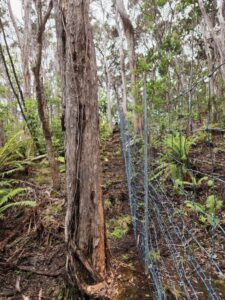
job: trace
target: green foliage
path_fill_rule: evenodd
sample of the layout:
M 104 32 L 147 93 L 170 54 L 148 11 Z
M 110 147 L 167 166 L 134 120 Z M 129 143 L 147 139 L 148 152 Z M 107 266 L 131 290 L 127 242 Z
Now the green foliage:
M 156 4 L 161 7 L 165 5 L 167 2 L 167 0 L 156 0 Z
M 193 0 L 180 0 L 176 5 L 176 9 L 177 11 L 181 11 L 185 9 L 187 7 L 193 3 Z
M 162 46 L 162 49 L 168 51 L 173 51 L 179 53 L 181 50 L 181 45 L 179 37 L 177 33 L 175 32 L 171 32 L 173 33 L 168 34 L 165 39 Z M 166 55 L 165 53 L 164 55 Z
M 182 186 L 183 188 L 184 181 L 183 177 L 188 175 L 190 177 L 189 171 L 187 170 L 189 161 L 188 160 L 188 155 L 190 148 L 194 143 L 194 139 L 190 138 L 187 138 L 181 134 L 177 133 L 174 135 L 170 134 L 166 136 L 163 142 L 164 149 L 164 154 L 158 162 L 158 167 L 154 171 L 155 175 L 151 178 L 152 180 L 158 178 L 160 175 L 162 180 L 166 180 L 170 177 L 173 181 L 175 190 L 179 190 Z M 195 180 L 194 176 L 192 180 Z
M 65 158 L 62 156 L 57 157 L 56 159 L 59 163 L 59 169 L 60 173 L 65 173 Z
M 104 202 L 104 208 L 106 209 L 110 209 L 112 206 L 112 201 L 111 203 L 110 199 L 105 199 Z
M 115 239 L 119 239 L 123 237 L 129 230 L 129 227 L 131 223 L 131 217 L 128 215 L 124 215 L 116 219 L 112 219 L 106 224 L 107 230 L 107 236 L 110 238 Z
M 131 257 L 127 254 L 126 254 L 122 255 L 123 262 L 124 261 L 128 261 L 130 258 Z
M 146 62 L 145 58 L 141 57 L 138 59 L 137 70 L 137 72 L 141 73 L 144 72 L 148 72 L 150 69 L 151 65 L 147 63 Z
M 188 155 L 191 145 L 192 145 L 196 142 L 191 138 L 186 138 L 184 135 L 177 133 L 174 135 L 171 134 L 166 137 L 164 142 L 165 148 L 167 152 L 166 156 L 168 157 L 168 160 L 173 160 L 171 161 L 178 162 L 187 163 L 188 159 Z
M 26 98 L 25 101 L 26 112 L 27 120 L 27 125 L 31 127 L 33 138 L 34 140 L 38 141 L 38 144 L 40 144 L 41 149 L 37 149 L 42 152 L 44 151 L 44 140 L 42 134 L 41 125 L 39 119 L 38 113 L 37 102 L 35 99 Z
M 33 201 L 22 201 L 12 202 L 13 199 L 17 196 L 23 194 L 27 190 L 23 188 L 13 188 L 10 181 L 1 181 L 0 196 L 0 216 L 1 220 L 4 216 L 3 212 L 4 213 L 7 209 L 17 206 L 26 206 L 33 207 L 37 204 Z
M 107 120 L 103 119 L 101 119 L 100 122 L 100 139 L 103 141 L 107 140 L 110 137 L 111 133 L 109 129 L 109 128 Z
M 100 118 L 100 139 L 103 141 L 105 141 L 111 134 L 108 123 L 107 114 L 107 101 L 105 93 L 101 88 L 99 91 L 98 99 L 98 103 Z
M 63 133 L 61 127 L 61 121 L 59 117 L 58 116 L 54 117 L 56 116 L 52 117 L 50 124 L 51 126 L 52 138 L 53 148 L 58 152 L 63 151 L 64 147 L 64 140 Z
M 6 98 L 7 96 L 7 91 L 6 87 L 0 84 L 0 95 L 2 98 Z
M 100 117 L 102 120 L 102 118 L 106 118 L 107 108 L 107 100 L 106 95 L 103 89 L 100 89 L 98 95 L 98 105 Z
M 220 220 L 219 219 L 216 215 L 217 211 L 221 209 L 223 204 L 223 201 L 218 199 L 215 195 L 209 195 L 206 200 L 204 204 L 202 204 L 198 202 L 187 201 L 185 202 L 186 206 L 187 207 L 192 211 L 198 214 L 198 218 L 201 223 L 215 227 L 219 224 Z
M 26 148 L 27 146 L 30 142 L 30 140 L 26 138 L 22 139 L 21 136 L 24 132 L 18 132 L 17 134 L 10 138 L 4 146 L 4 147 L 0 148 L 0 175 L 1 177 L 11 175 L 19 171 L 23 171 L 27 165 L 31 164 L 30 160 L 26 160 L 26 153 L 27 155 Z
M 62 202 L 59 202 L 55 203 L 51 203 L 49 206 L 48 204 L 44 210 L 43 209 L 42 216 L 43 223 L 45 226 L 49 226 L 50 224 L 55 222 L 55 216 L 59 215 L 62 210 Z
M 214 181 L 212 180 L 208 180 L 208 182 L 207 182 L 209 187 L 213 187 L 214 185 Z
M 196 190 L 196 189 L 200 188 L 203 183 L 203 182 L 208 180 L 208 178 L 209 177 L 205 176 L 199 179 L 196 177 L 190 172 L 188 172 L 188 176 L 190 179 L 190 181 L 184 181 L 180 179 L 176 179 L 175 182 L 175 187 L 179 189 L 180 188 L 188 188 Z
M 165 77 L 168 72 L 169 65 L 169 61 L 168 57 L 164 56 L 163 55 L 160 61 L 159 68 L 159 74 L 163 77 L 164 75 Z
M 48 106 L 49 110 L 50 130 L 51 128 L 52 137 L 52 141 L 55 151 L 62 151 L 64 147 L 64 141 L 63 133 L 61 127 L 61 100 L 59 96 L 54 96 L 56 95 L 52 93 L 52 83 L 48 82 L 46 82 L 44 88 L 45 96 Z M 53 84 L 58 85 L 57 78 L 54 78 L 56 82 Z
M 48 160 L 46 159 L 39 163 L 41 164 L 36 165 L 37 170 L 35 178 L 35 181 L 40 185 L 52 184 L 51 183 L 51 178 L 50 173 Z
M 168 89 L 168 81 L 166 77 L 162 77 L 159 79 L 154 79 L 150 80 L 147 84 L 147 93 L 150 100 L 152 97 L 152 93 L 154 93 L 154 108 L 159 111 L 158 112 L 158 114 L 160 110 L 164 110 L 165 104 L 165 94 Z
M 159 251 L 155 251 L 153 248 L 149 253 L 149 258 L 154 262 L 159 262 L 161 259 L 160 252 Z
M 181 291 L 179 287 L 171 286 L 165 286 L 163 287 L 164 291 L 165 299 L 174 299 L 179 300 L 184 298 L 183 292 Z
M 223 203 L 222 200 L 216 199 L 218 198 L 214 195 L 210 195 L 209 197 L 208 195 L 205 205 L 207 209 L 210 214 L 215 214 L 216 211 L 220 209 L 221 209 Z

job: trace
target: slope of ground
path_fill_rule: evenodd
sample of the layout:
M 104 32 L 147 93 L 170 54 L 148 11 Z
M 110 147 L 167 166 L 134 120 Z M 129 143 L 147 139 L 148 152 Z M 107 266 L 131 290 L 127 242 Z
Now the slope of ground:
M 120 136 L 119 132 L 114 132 L 113 136 L 103 145 L 101 153 L 103 173 L 103 197 L 105 205 L 106 217 L 106 223 L 111 265 L 114 274 L 113 278 L 117 278 L 115 285 L 115 289 L 117 290 L 117 294 L 114 299 L 119 300 L 151 299 L 150 294 L 150 282 L 148 277 L 144 273 L 144 269 L 139 259 L 136 247 L 131 223 L 125 174 L 124 171 L 124 163 L 121 149 Z
M 4 219 L 0 221 L 0 300 L 41 299 L 47 300 L 56 299 L 72 299 L 61 295 L 64 289 L 66 248 L 64 241 L 64 222 L 66 205 L 65 200 L 65 192 L 56 193 L 52 190 L 50 176 L 46 163 L 42 162 L 28 170 L 26 174 L 19 174 L 20 186 L 27 188 L 26 199 L 34 199 L 37 203 L 36 208 L 19 208 L 9 210 Z M 109 279 L 114 296 L 113 300 L 140 299 L 150 299 L 150 294 L 149 280 L 145 275 L 137 253 L 130 222 L 126 183 L 119 136 L 118 132 L 102 145 L 103 191 L 106 213 L 106 223 L 108 239 L 108 249 L 110 264 Z
M 192 289 L 188 288 L 191 298 L 195 299 L 194 290 L 198 295 L 199 300 L 211 299 L 212 298 L 196 270 L 201 269 L 201 274 L 205 274 L 214 290 L 221 299 L 225 299 L 225 282 L 224 278 L 225 270 L 225 258 L 224 254 L 225 240 L 224 232 L 225 228 L 224 197 L 225 184 L 224 175 L 224 134 L 213 134 L 210 143 L 207 135 L 203 134 L 201 139 L 192 145 L 188 154 L 189 160 L 183 175 L 184 181 L 180 181 L 183 185 L 177 186 L 172 182 L 169 168 L 165 168 L 159 179 L 153 181 L 154 188 L 159 192 L 158 196 L 152 189 L 153 203 L 156 208 L 160 210 L 160 216 L 153 213 L 151 217 L 157 234 L 153 246 L 158 249 L 159 258 L 156 263 L 158 270 L 161 270 L 161 275 L 163 283 L 172 287 L 171 281 L 176 286 L 176 290 L 182 299 L 188 299 L 183 290 L 182 284 L 175 267 L 181 267 L 176 263 L 182 260 L 182 268 L 188 281 L 192 283 Z M 214 203 L 212 212 L 209 212 L 205 203 L 208 197 L 215 197 L 216 201 L 220 201 L 221 205 L 216 209 Z M 161 153 L 163 153 L 163 149 L 159 148 L 153 152 L 154 158 L 151 168 L 154 169 L 157 161 L 160 164 Z M 201 211 L 188 207 L 186 200 L 190 206 L 194 203 L 206 210 Z M 167 233 L 167 242 L 162 231 L 158 225 L 160 222 Z M 173 255 L 179 258 L 174 264 Z

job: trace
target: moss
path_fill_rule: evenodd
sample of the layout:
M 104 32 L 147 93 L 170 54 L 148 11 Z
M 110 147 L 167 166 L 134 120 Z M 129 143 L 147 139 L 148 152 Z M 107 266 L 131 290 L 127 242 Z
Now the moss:
M 215 288 L 215 289 L 221 298 L 221 299 L 225 299 L 225 280 L 223 279 L 215 279 L 214 281 L 213 279 L 213 284 Z

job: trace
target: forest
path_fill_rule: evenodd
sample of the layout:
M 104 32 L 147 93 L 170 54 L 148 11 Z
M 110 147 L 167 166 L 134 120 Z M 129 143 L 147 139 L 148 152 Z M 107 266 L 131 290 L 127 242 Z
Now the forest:
M 225 300 L 225 8 L 225 0 L 0 0 L 0 292 L 0 300 L 74 300 L 96 299 L 129 300 L 193 300 Z

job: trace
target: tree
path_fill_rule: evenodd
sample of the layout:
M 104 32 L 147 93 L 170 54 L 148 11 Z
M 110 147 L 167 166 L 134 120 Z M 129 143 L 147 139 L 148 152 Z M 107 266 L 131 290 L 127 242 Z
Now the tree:
M 102 283 L 98 284 L 104 276 L 106 268 L 104 221 L 104 216 L 102 198 L 102 194 L 100 186 L 100 168 L 98 126 L 97 87 L 96 60 L 91 28 L 89 20 L 89 1 L 81 0 L 63 0 L 57 7 L 57 31 L 62 80 L 63 106 L 64 110 L 63 117 L 63 126 L 65 129 L 65 144 L 67 200 L 67 209 L 65 227 L 65 236 L 68 247 L 67 266 L 67 272 L 72 285 L 76 284 L 84 294 L 95 295 L 99 295 L 99 290 L 103 285 Z
M 51 0 L 46 13 L 43 17 L 42 8 L 42 1 L 38 0 L 36 4 L 37 6 L 38 21 L 37 44 L 37 52 L 35 64 L 33 68 L 34 75 L 35 81 L 36 94 L 38 106 L 38 111 L 39 115 L 42 125 L 43 133 L 45 140 L 46 149 L 52 176 L 53 184 L 54 189 L 60 189 L 60 179 L 58 165 L 54 153 L 52 143 L 52 138 L 49 125 L 49 120 L 47 110 L 47 106 L 45 97 L 44 93 L 44 89 L 43 82 L 41 76 L 42 49 L 43 47 L 43 34 L 45 30 L 46 23 L 50 15 L 51 11 L 53 7 L 53 1 Z
M 31 136 L 32 137 L 37 151 L 39 152 L 40 148 L 40 144 L 37 135 L 37 130 L 34 123 L 29 114 L 26 105 L 25 97 L 24 96 L 16 69 L 10 49 L 7 40 L 4 26 L 2 21 L 0 18 L 0 26 L 7 55 L 8 55 L 9 63 L 7 63 L 7 59 L 5 54 L 4 52 L 3 43 L 0 43 L 0 55 L 5 71 L 8 82 L 16 100 L 23 118 L 26 124 Z
M 224 11 L 225 5 L 224 1 L 220 0 L 217 0 L 215 4 L 213 3 L 215 11 L 217 11 L 217 14 L 210 18 L 209 14 L 207 12 L 204 4 L 202 0 L 198 0 L 199 7 L 201 11 L 203 19 L 205 24 L 204 29 L 205 27 L 208 29 L 209 33 L 210 36 L 213 41 L 214 45 L 215 48 L 218 53 L 219 59 L 219 61 L 222 65 L 225 61 L 225 56 L 224 52 L 225 48 L 225 21 L 223 13 Z M 221 72 L 224 83 L 225 83 L 225 65 L 221 66 Z M 206 32 L 203 28 L 203 30 L 202 34 L 206 36 Z M 213 20 L 215 17 L 215 20 L 217 16 L 218 23 Z M 205 43 L 208 43 L 207 39 Z M 217 30 L 216 28 L 217 25 Z
M 120 70 L 122 85 L 122 106 L 124 114 L 128 113 L 127 112 L 127 85 L 125 67 L 125 57 L 123 43 L 123 39 L 122 32 L 120 28 L 118 12 L 116 12 L 116 19 L 115 17 L 117 32 L 118 30 L 119 40 L 119 45 L 120 63 Z
M 31 83 L 30 66 L 29 62 L 31 51 L 31 41 L 32 37 L 31 22 L 31 0 L 24 0 L 24 20 L 23 33 L 19 30 L 17 22 L 12 10 L 11 4 L 11 0 L 8 0 L 7 3 L 10 16 L 16 35 L 21 55 L 21 59 L 22 63 L 21 65 L 23 74 L 24 88 L 24 94 L 25 98 L 31 98 Z
M 133 98 L 134 106 L 135 106 L 134 113 L 134 128 L 136 133 L 140 134 L 142 129 L 142 120 L 140 115 L 137 111 L 140 104 L 140 100 L 139 99 L 140 95 L 138 90 L 136 74 L 137 60 L 135 50 L 135 41 L 134 28 L 126 11 L 123 0 L 115 0 L 116 10 L 119 15 L 120 16 L 123 28 L 127 43 L 128 49 L 128 55 L 130 70 L 131 82 Z M 120 53 L 121 57 L 121 61 L 122 59 L 122 52 Z M 121 71 L 122 69 L 122 61 L 121 63 Z

